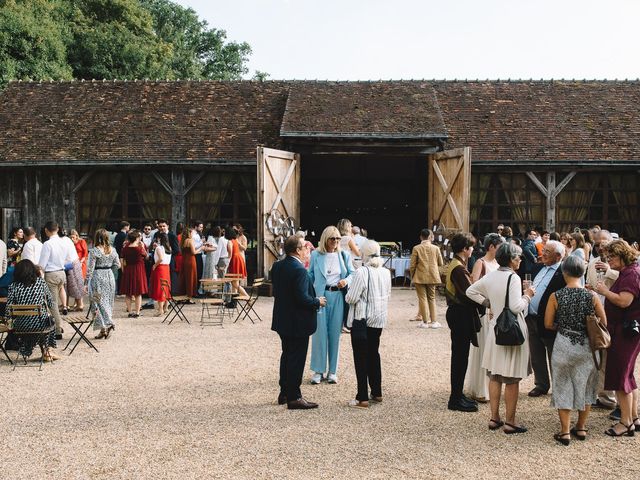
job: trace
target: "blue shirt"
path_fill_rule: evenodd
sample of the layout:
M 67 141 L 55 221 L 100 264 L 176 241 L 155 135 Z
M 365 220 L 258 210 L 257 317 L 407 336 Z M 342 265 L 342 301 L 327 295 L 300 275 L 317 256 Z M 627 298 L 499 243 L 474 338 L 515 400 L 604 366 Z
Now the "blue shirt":
M 534 279 L 532 285 L 536 292 L 530 302 L 528 311 L 530 315 L 538 315 L 538 309 L 541 299 L 558 267 L 560 266 L 560 262 L 553 265 L 543 267 L 538 273 Z

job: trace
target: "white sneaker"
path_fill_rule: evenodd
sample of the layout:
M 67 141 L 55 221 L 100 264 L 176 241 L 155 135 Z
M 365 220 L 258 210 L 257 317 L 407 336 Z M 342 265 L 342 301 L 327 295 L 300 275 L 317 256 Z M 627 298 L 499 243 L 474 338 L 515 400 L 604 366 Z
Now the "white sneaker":
M 436 322 L 432 322 L 430 326 L 432 327 L 430 328 L 438 329 L 436 328 L 441 328 L 442 326 L 439 322 L 435 321 Z
M 417 327 L 420 328 L 430 328 L 430 324 L 429 323 L 421 322 L 420 322 Z
M 337 384 L 338 379 L 336 374 L 329 374 L 327 380 L 329 384 Z
M 312 377 L 310 383 L 314 385 L 320 384 L 322 380 L 322 374 L 318 373 L 315 373 Z

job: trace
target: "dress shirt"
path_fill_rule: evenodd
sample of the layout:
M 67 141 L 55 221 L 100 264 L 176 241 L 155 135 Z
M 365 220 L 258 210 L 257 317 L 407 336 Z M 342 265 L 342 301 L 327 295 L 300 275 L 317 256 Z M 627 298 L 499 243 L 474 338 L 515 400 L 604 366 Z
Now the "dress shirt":
M 39 264 L 45 272 L 52 272 L 64 270 L 65 260 L 67 250 L 63 241 L 56 233 L 50 237 L 43 245 L 38 265 Z
M 201 236 L 195 229 L 191 231 L 191 237 L 194 243 L 194 247 L 196 250 L 202 246 L 203 242 Z
M 65 236 L 66 237 L 62 237 L 62 241 L 65 247 L 65 263 L 69 263 L 79 259 L 77 251 L 73 242 L 69 237 Z
M 26 242 L 23 247 L 21 258 L 23 260 L 27 259 L 36 265 L 40 263 L 39 262 L 43 245 L 38 239 L 34 237 Z
M 529 315 L 537 315 L 540 302 L 553 276 L 559 267 L 561 262 L 559 262 L 550 266 L 544 266 L 536 276 L 533 281 L 533 286 L 536 292 L 529 304 Z
M 149 235 L 142 233 L 142 240 L 148 252 L 150 249 L 155 233 L 156 232 L 152 231 L 148 234 Z

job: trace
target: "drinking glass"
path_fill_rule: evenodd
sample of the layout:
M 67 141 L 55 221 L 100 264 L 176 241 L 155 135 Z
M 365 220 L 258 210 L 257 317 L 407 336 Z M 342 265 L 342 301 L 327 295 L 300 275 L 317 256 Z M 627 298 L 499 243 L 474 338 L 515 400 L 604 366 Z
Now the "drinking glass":
M 526 290 L 531 287 L 531 274 L 525 274 L 523 284 L 523 289 Z

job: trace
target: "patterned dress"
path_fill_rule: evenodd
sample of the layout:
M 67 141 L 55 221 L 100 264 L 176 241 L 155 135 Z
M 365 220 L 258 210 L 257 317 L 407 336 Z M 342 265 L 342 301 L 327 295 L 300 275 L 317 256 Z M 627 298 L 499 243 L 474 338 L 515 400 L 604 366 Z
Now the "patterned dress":
M 120 267 L 120 261 L 116 250 L 112 248 L 110 253 L 106 254 L 98 248 L 94 247 L 89 252 L 89 258 L 87 272 L 88 291 L 91 302 L 91 308 L 96 317 L 93 324 L 94 330 L 99 330 L 104 329 L 114 324 L 112 312 L 116 289 L 114 271 Z
M 21 283 L 14 282 L 9 286 L 8 291 L 7 306 L 16 305 L 39 305 L 43 307 L 43 312 L 40 316 L 16 317 L 12 326 L 16 332 L 21 332 L 38 331 L 54 325 L 48 309 L 52 308 L 53 302 L 51 293 L 43 278 L 38 277 L 33 285 L 27 286 Z M 26 357 L 31 355 L 37 339 L 32 335 L 23 337 L 20 347 L 20 354 Z M 43 343 L 42 347 L 56 347 L 55 336 L 55 330 L 52 330 Z
M 590 291 L 580 288 L 571 288 L 565 287 L 555 292 L 558 305 L 555 318 L 557 333 L 551 358 L 552 382 L 552 394 L 551 405 L 556 409 L 582 410 L 596 401 L 597 395 L 598 375 L 589 345 L 586 328 L 586 315 L 594 314 L 593 295 Z

